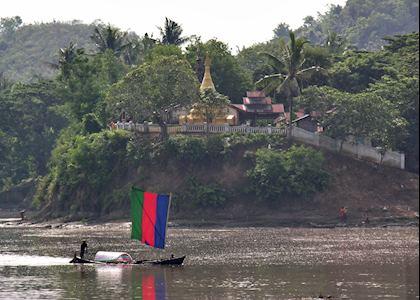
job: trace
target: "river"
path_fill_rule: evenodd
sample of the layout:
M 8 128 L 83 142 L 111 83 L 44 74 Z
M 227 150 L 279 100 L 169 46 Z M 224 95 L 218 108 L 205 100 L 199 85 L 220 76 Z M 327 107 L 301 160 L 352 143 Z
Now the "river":
M 318 299 L 320 295 L 330 296 L 334 299 L 419 299 L 419 228 L 348 228 L 326 229 L 278 228 L 240 228 L 212 229 L 168 228 L 167 249 L 163 251 L 149 249 L 130 239 L 130 223 L 108 223 L 89 226 L 73 224 L 58 228 L 38 228 L 19 226 L 0 226 L 0 299 L 209 299 Z M 184 267 L 116 266 L 98 265 L 84 266 L 67 264 L 83 239 L 87 240 L 89 247 L 88 256 L 93 257 L 95 252 L 100 250 L 128 252 L 137 259 L 168 257 L 172 254 L 187 255 Z

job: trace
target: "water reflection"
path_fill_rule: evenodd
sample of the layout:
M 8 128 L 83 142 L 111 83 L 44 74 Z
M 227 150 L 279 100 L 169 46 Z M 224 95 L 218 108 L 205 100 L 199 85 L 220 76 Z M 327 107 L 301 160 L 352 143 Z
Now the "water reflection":
M 89 299 L 93 299 L 98 296 L 101 299 L 134 299 L 157 300 L 163 300 L 167 299 L 166 272 L 182 272 L 182 267 L 176 269 L 157 266 L 139 266 L 117 265 L 94 265 L 90 266 L 76 266 L 71 270 L 62 274 L 59 282 L 63 283 L 62 287 L 66 292 L 66 297 L 80 299 L 84 298 Z
M 145 272 L 142 272 L 141 278 L 142 286 L 142 299 L 147 300 L 162 300 L 166 299 L 166 291 L 165 272 L 166 268 L 160 268 L 156 270 L 149 270 Z

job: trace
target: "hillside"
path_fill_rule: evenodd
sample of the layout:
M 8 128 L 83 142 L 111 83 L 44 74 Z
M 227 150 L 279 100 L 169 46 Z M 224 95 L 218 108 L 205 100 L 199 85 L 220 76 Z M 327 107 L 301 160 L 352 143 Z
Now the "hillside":
M 49 64 L 58 62 L 58 52 L 60 48 L 68 47 L 70 42 L 76 43 L 78 47 L 85 48 L 89 51 L 93 51 L 95 47 L 90 38 L 94 29 L 94 24 L 86 25 L 75 21 L 70 23 L 63 23 L 59 22 L 34 24 L 25 25 L 17 28 L 14 32 L 10 33 L 0 32 L 0 72 L 7 78 L 13 81 L 29 82 L 39 78 L 50 78 L 57 72 Z
M 161 187 L 165 190 L 183 191 L 180 188 L 188 176 L 196 176 L 198 181 L 205 182 L 221 182 L 224 189 L 233 191 L 225 207 L 218 209 L 206 209 L 184 210 L 175 205 L 173 218 L 175 223 L 183 224 L 246 225 L 274 226 L 278 225 L 293 226 L 307 226 L 312 223 L 319 224 L 338 224 L 338 209 L 343 206 L 347 207 L 349 212 L 349 222 L 354 225 L 363 223 L 367 214 L 373 224 L 380 224 L 391 223 L 399 219 L 403 222 L 417 221 L 415 215 L 419 210 L 419 180 L 418 175 L 385 167 L 381 168 L 373 164 L 370 165 L 360 161 L 330 153 L 324 152 L 326 160 L 323 167 L 333 179 L 326 191 L 318 193 L 312 198 L 286 197 L 271 203 L 262 203 L 256 200 L 256 195 L 248 192 L 249 179 L 245 176 L 250 167 L 250 162 L 243 158 L 247 150 L 243 150 L 235 155 L 233 160 L 211 168 L 205 165 L 196 167 L 193 174 L 179 166 L 174 165 L 165 173 L 150 170 L 150 174 L 155 174 L 146 179 L 137 177 L 134 181 L 137 185 L 149 187 Z M 119 218 L 129 215 L 129 210 L 122 210 Z
M 351 45 L 355 46 L 360 49 L 373 50 L 379 50 L 385 43 L 382 39 L 388 36 L 417 32 L 419 28 L 419 0 L 348 0 L 344 7 L 337 5 L 332 5 L 329 11 L 316 17 L 309 16 L 304 19 L 304 24 L 297 31 L 300 35 L 304 36 L 310 41 L 315 44 L 326 44 L 326 39 L 330 32 L 335 32 L 342 36 Z M 280 33 L 284 31 L 276 30 Z

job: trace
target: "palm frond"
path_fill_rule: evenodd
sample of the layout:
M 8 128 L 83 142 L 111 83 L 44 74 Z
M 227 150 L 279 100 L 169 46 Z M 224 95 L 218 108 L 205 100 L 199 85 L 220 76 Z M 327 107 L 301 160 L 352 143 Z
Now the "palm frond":
M 256 85 L 262 88 L 264 92 L 268 95 L 275 91 L 282 83 L 285 79 L 285 76 L 282 74 L 275 74 L 271 75 L 268 75 L 256 82 Z
M 277 72 L 281 72 L 284 70 L 285 66 L 285 65 L 280 59 L 273 55 L 269 53 L 265 52 L 259 52 L 258 55 L 267 59 L 271 67 Z

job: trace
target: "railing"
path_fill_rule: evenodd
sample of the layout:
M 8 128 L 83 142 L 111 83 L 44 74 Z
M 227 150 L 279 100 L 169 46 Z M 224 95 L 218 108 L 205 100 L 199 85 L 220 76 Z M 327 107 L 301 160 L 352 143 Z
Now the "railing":
M 291 131 L 291 137 L 295 140 L 332 151 L 357 157 L 357 158 L 387 165 L 392 167 L 396 167 L 401 169 L 405 169 L 405 155 L 399 152 L 387 151 L 383 158 L 375 148 L 367 146 L 342 142 L 317 133 L 313 133 L 297 127 L 293 127 Z M 204 134 L 209 133 L 213 134 L 222 133 L 238 133 L 247 134 L 251 133 L 270 134 L 283 136 L 287 136 L 287 129 L 268 126 L 264 127 L 236 126 L 231 126 L 227 124 L 219 125 L 205 124 L 167 125 L 168 134 Z M 141 124 L 129 122 L 118 122 L 115 128 L 135 131 L 143 133 L 161 133 L 159 125 L 145 123 Z
M 366 145 L 356 144 L 334 139 L 327 136 L 316 133 L 309 132 L 301 128 L 293 127 L 291 134 L 294 140 L 322 148 L 331 151 L 336 152 L 358 158 L 359 159 L 386 165 L 397 168 L 405 169 L 405 154 L 393 151 L 387 151 L 383 157 L 376 148 Z
M 253 133 L 270 134 L 286 136 L 286 128 L 278 128 L 269 126 L 267 127 L 234 126 L 226 124 L 220 125 L 215 125 L 209 124 L 203 123 L 205 124 L 195 124 L 173 125 L 168 125 L 167 128 L 168 134 L 187 134 L 189 133 L 196 134 L 213 133 L 211 134 L 226 133 L 242 133 L 244 134 Z M 143 133 L 160 133 L 161 129 L 159 125 L 151 124 L 144 123 L 144 124 L 128 122 L 119 122 L 116 124 L 116 128 L 121 129 L 135 131 Z

